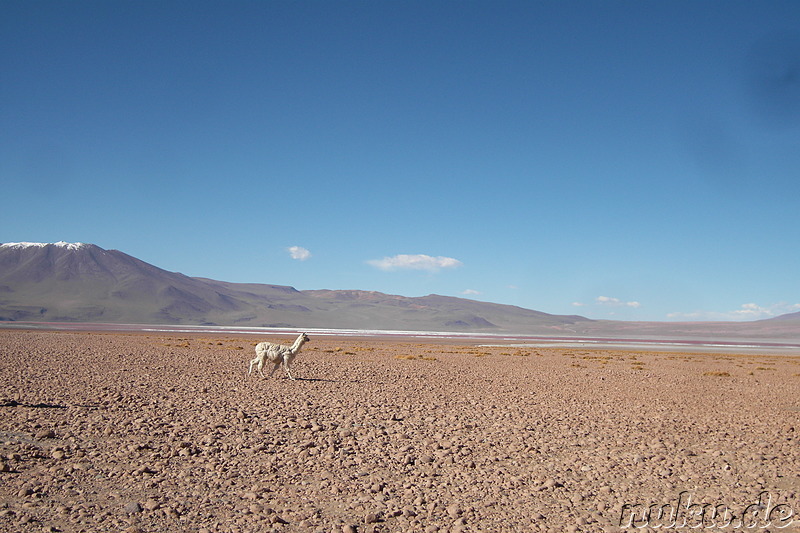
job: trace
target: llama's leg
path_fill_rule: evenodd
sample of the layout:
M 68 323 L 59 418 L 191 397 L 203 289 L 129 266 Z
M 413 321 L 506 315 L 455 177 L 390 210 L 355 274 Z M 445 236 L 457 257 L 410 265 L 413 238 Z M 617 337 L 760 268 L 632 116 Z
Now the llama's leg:
M 248 372 L 248 374 L 249 376 L 252 372 L 254 366 L 259 363 L 259 358 L 257 357 L 252 360 L 251 360 Z
M 263 378 L 264 377 L 263 370 L 264 361 L 264 357 L 259 353 L 252 361 L 251 359 L 250 367 L 248 372 L 248 376 L 252 371 L 254 365 Z
M 289 368 L 289 364 L 288 360 L 284 359 L 283 364 L 286 373 L 291 380 L 295 380 L 295 379 L 291 374 Z

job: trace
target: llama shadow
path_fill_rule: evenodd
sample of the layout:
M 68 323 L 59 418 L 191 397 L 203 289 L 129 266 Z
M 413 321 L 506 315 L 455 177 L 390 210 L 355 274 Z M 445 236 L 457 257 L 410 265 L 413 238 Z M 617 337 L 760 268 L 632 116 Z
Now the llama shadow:
M 13 400 L 0 400 L 0 407 L 17 407 L 40 408 L 67 409 L 67 405 L 44 403 L 40 403 L 30 404 Z
M 350 383 L 359 384 L 364 382 L 360 380 L 352 380 L 342 379 L 342 380 L 322 378 L 309 378 L 297 377 L 295 381 L 317 382 L 338 383 Z

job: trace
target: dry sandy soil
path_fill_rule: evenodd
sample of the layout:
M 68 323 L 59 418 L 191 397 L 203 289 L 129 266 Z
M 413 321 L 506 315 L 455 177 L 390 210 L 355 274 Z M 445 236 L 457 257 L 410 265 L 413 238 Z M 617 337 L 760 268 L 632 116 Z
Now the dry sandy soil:
M 636 352 L 608 350 L 482 347 L 372 339 L 312 338 L 294 364 L 295 382 L 277 373 L 270 379 L 245 375 L 257 337 L 159 335 L 0 330 L 0 531 L 256 532 L 261 531 L 623 531 L 620 525 L 642 526 L 642 530 L 744 530 L 743 525 L 771 526 L 760 531 L 800 531 L 800 357 Z M 677 511 L 675 524 L 656 516 L 655 508 Z

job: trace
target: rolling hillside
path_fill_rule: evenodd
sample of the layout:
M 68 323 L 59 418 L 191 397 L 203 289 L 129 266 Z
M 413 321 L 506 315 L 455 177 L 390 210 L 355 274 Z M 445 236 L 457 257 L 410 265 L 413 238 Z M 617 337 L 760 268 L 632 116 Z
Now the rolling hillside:
M 62 243 L 48 244 L 17 243 L 0 245 L 0 320 L 13 321 L 91 322 L 161 324 L 206 324 L 251 326 L 312 327 L 409 330 L 551 332 L 574 332 L 575 325 L 590 321 L 581 316 L 559 316 L 517 307 L 443 296 L 408 297 L 356 290 L 319 290 L 299 291 L 289 286 L 233 283 L 194 277 L 164 270 L 116 250 L 106 250 L 94 245 Z
M 0 245 L 0 321 L 81 322 L 132 324 L 207 325 L 259 327 L 319 328 L 508 333 L 574 337 L 626 338 L 749 339 L 800 342 L 800 313 L 793 313 L 766 320 L 747 322 L 635 322 L 595 320 L 573 315 L 555 315 L 519 307 L 437 295 L 410 297 L 358 290 L 300 290 L 287 286 L 252 283 L 233 283 L 189 276 L 159 268 L 117 250 L 106 250 L 91 244 L 70 244 L 11 243 Z

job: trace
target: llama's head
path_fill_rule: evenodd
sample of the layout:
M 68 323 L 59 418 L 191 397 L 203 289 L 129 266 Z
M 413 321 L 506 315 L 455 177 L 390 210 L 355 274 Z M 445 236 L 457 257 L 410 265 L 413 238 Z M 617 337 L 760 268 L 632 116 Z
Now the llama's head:
M 301 334 L 302 342 L 309 342 L 310 339 L 309 338 L 306 333 L 303 333 Z

